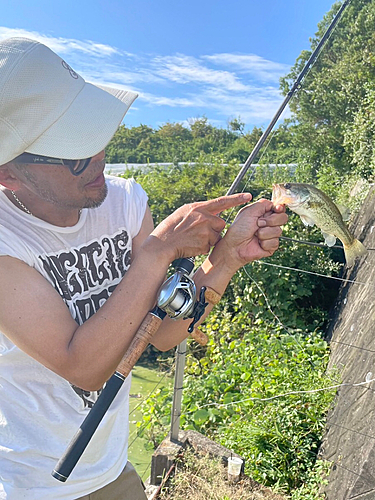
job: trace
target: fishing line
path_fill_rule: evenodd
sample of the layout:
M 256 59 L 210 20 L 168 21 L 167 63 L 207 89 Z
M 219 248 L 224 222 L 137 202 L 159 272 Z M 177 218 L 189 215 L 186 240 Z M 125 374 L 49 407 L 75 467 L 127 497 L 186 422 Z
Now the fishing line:
M 252 180 L 257 168 L 257 164 L 254 164 L 252 170 L 248 176 L 243 188 L 239 193 L 243 193 L 250 182 Z M 266 152 L 271 142 L 277 131 L 278 130 L 274 129 L 266 145 L 266 146 L 259 159 L 259 164 L 261 163 L 262 159 Z M 227 225 L 233 213 L 236 209 L 236 207 L 232 207 L 225 221 L 226 226 Z
M 326 392 L 344 387 L 348 387 L 353 388 L 362 386 L 370 383 L 375 381 L 375 378 L 354 384 L 352 383 L 343 383 L 316 389 L 309 390 L 291 391 L 277 395 L 265 398 L 257 397 L 251 397 L 240 400 L 234 401 L 227 403 L 208 403 L 204 405 L 199 406 L 194 410 L 189 411 L 184 413 L 186 415 L 194 413 L 198 410 L 213 406 L 220 408 L 224 408 L 242 403 L 251 401 L 258 402 L 266 402 L 275 400 L 286 397 L 291 396 L 306 394 L 313 394 L 322 392 Z M 240 420 L 244 417 L 240 417 L 239 420 Z
M 232 194 L 244 176 L 266 140 L 270 132 L 280 117 L 288 103 L 296 91 L 301 89 L 301 81 L 310 71 L 316 62 L 321 50 L 329 39 L 336 25 L 344 10 L 350 2 L 346 0 L 342 5 L 329 27 L 312 53 L 303 70 L 290 90 L 284 100 L 282 105 L 266 130 L 261 137 L 250 156 L 249 156 L 226 195 Z M 256 401 L 267 401 L 291 395 L 300 394 L 309 394 L 323 391 L 327 391 L 337 387 L 362 385 L 363 383 L 358 384 L 341 384 L 325 388 L 307 391 L 294 391 L 269 398 L 250 398 L 242 401 L 247 401 L 251 400 Z M 323 277 L 328 277 L 342 281 L 355 282 L 351 280 L 346 280 L 307 271 L 289 268 L 291 270 L 303 272 Z M 246 183 L 242 191 L 243 192 L 250 181 L 253 177 L 256 167 L 253 167 L 253 170 Z M 276 132 L 274 130 L 267 144 L 267 149 Z M 233 211 L 232 211 L 225 222 L 227 223 Z M 281 268 L 288 269 L 284 266 L 276 266 Z M 284 327 L 279 319 L 274 315 L 279 322 Z M 263 159 L 266 149 L 261 156 Z M 228 406 L 230 405 L 218 405 L 214 403 L 217 406 Z M 241 402 L 239 401 L 231 404 L 237 404 Z M 196 412 L 194 411 L 186 413 L 188 414 Z M 276 265 L 269 263 L 263 263 L 265 264 Z M 200 407 L 203 408 L 211 404 Z M 369 380 L 364 383 L 369 383 Z
M 266 402 L 278 400 L 285 397 L 313 394 L 330 391 L 344 387 L 352 388 L 365 386 L 375 381 L 375 378 L 374 378 L 357 383 L 342 383 L 322 388 L 309 390 L 291 391 L 267 398 L 256 397 L 252 397 L 226 403 L 209 403 L 199 406 L 195 409 L 188 412 L 184 412 L 184 415 L 192 414 L 199 410 L 214 406 L 217 408 L 225 408 L 247 402 L 251 401 L 256 402 Z M 361 477 L 361 475 L 331 460 L 324 458 L 324 456 L 319 457 L 319 453 L 308 450 L 306 451 L 325 461 L 329 462 L 350 472 L 359 477 Z M 375 437 L 359 432 L 354 429 L 350 429 L 335 423 L 328 419 L 327 423 L 334 426 L 341 427 L 347 430 L 363 436 L 375 439 Z M 237 422 L 241 421 L 248 414 L 245 414 L 239 418 L 235 421 Z M 369 387 L 363 387 L 367 389 L 373 390 Z
M 158 387 L 162 382 L 167 375 L 172 371 L 172 368 L 174 368 L 174 362 L 172 366 L 166 373 L 165 371 L 165 373 L 148 395 L 133 409 L 132 408 L 132 412 L 135 412 L 151 395 L 155 392 Z
M 293 340 L 299 347 L 303 353 L 307 354 L 307 352 L 303 345 L 300 342 L 294 333 L 287 328 L 282 322 L 280 319 L 272 309 L 267 296 L 260 286 L 256 281 L 248 272 L 246 268 L 246 267 L 242 268 L 244 269 L 245 273 L 248 277 L 256 286 L 259 290 L 263 296 L 266 302 L 266 304 L 269 310 L 279 324 L 290 336 Z M 309 358 L 307 359 L 312 368 L 316 368 L 313 362 Z
M 298 75 L 296 79 L 286 94 L 282 103 L 273 117 L 267 128 L 263 133 L 239 172 L 226 194 L 227 195 L 233 194 L 258 155 L 259 152 L 280 118 L 288 104 L 294 96 L 302 87 L 302 83 L 315 64 L 335 29 L 337 24 L 351 0 L 345 0 L 339 9 L 325 32 L 310 55 L 302 70 Z M 274 135 L 275 129 L 267 145 L 268 146 Z M 256 171 L 254 167 L 253 172 Z
M 158 387 L 170 372 L 174 369 L 175 365 L 175 361 L 174 361 L 168 370 L 164 373 L 162 377 L 157 383 L 154 387 L 149 393 L 135 408 L 131 410 L 132 413 L 136 411 L 145 401 L 151 397 Z M 136 432 L 137 434 L 136 438 L 129 444 L 128 448 L 140 437 L 138 434 L 147 426 L 147 422 L 146 424 L 138 430 L 139 429 L 134 430 L 130 436 L 129 434 L 129 440 Z
M 256 281 L 248 272 L 245 266 L 243 269 L 248 277 L 256 286 L 263 296 L 266 302 L 266 304 L 269 310 L 279 324 L 289 335 L 294 336 L 294 335 L 282 322 L 278 316 L 274 312 L 271 307 L 268 299 L 265 293 L 260 286 Z
M 307 245 L 312 246 L 322 247 L 327 249 L 330 248 L 337 248 L 343 250 L 344 248 L 343 246 L 339 245 L 334 245 L 329 247 L 325 244 L 323 243 L 311 242 L 303 240 L 300 240 L 293 238 L 282 236 L 278 238 L 283 240 Z M 370 249 L 373 250 L 375 249 Z
M 298 243 L 313 246 L 322 247 L 327 249 L 330 248 L 335 248 L 343 250 L 344 248 L 343 246 L 339 245 L 334 245 L 329 247 L 324 243 L 311 242 L 304 240 L 300 240 L 293 238 L 282 236 L 278 238 L 287 241 Z M 368 251 L 374 251 L 375 249 L 375 248 L 367 248 Z
M 193 413 L 198 410 L 213 405 L 219 407 L 223 407 L 251 400 L 256 401 L 268 401 L 290 395 L 315 393 L 324 391 L 328 391 L 336 388 L 345 387 L 343 386 L 355 387 L 370 383 L 375 380 L 375 379 L 371 379 L 371 380 L 355 384 L 351 384 L 347 383 L 343 384 L 338 384 L 324 388 L 302 391 L 295 391 L 268 398 L 251 398 L 225 404 L 212 403 L 197 407 L 197 409 L 189 412 L 185 412 L 182 414 L 187 415 Z M 305 350 L 298 340 L 282 322 L 279 317 L 275 314 L 270 305 L 267 296 L 255 280 L 249 274 L 245 266 L 244 271 L 261 292 L 271 313 L 284 330 L 292 337 L 304 353 Z M 358 284 L 367 285 L 367 283 L 325 275 L 322 274 L 275 264 L 263 261 L 254 261 L 263 264 L 275 267 L 314 275 L 338 280 L 340 281 Z M 375 352 L 371 350 L 352 345 L 352 347 L 356 347 L 370 352 Z M 181 415 L 175 417 L 176 421 Z M 351 344 L 345 344 L 349 346 Z
M 368 285 L 375 286 L 374 284 L 370 283 L 361 282 L 357 280 L 353 280 L 341 278 L 333 276 L 325 275 L 320 273 L 316 273 L 311 271 L 303 270 L 298 268 L 294 268 L 277 264 L 272 263 L 262 260 L 257 260 L 252 262 L 254 263 L 276 267 L 288 270 L 304 273 L 318 276 L 340 281 L 347 283 L 351 283 L 361 285 Z

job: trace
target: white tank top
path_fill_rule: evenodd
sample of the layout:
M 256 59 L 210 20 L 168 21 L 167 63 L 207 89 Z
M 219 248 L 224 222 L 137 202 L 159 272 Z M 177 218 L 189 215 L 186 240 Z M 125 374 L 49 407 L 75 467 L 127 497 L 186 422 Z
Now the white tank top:
M 51 472 L 98 396 L 97 392 L 90 392 L 79 389 L 26 354 L 16 346 L 0 330 L 0 500 L 72 500 L 88 494 L 115 480 L 126 465 L 128 437 L 128 402 L 131 376 L 126 380 L 67 482 L 62 484 L 51 476 Z M 13 205 L 0 190 L 0 254 L 18 258 L 40 272 L 60 294 L 78 324 L 82 324 L 105 302 L 128 269 L 131 261 L 132 240 L 139 232 L 146 209 L 147 197 L 142 188 L 133 180 L 107 176 L 108 196 L 99 208 L 83 210 L 78 223 L 72 227 L 57 227 L 23 212 Z

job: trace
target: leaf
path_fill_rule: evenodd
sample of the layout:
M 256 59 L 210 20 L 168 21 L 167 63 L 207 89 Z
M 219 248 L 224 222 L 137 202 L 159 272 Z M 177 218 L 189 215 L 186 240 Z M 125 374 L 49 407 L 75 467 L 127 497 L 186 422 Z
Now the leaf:
M 195 412 L 193 417 L 194 421 L 197 425 L 202 425 L 207 419 L 208 421 L 209 413 L 208 411 L 204 409 L 201 409 Z

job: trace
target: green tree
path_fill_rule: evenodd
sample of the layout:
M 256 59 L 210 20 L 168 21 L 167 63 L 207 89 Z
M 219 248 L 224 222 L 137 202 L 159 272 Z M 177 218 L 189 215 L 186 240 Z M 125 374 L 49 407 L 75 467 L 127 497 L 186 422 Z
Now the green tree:
M 332 192 L 343 183 L 343 177 L 348 176 L 357 165 L 353 160 L 353 153 L 359 149 L 352 141 L 356 142 L 353 126 L 357 120 L 359 127 L 369 94 L 369 89 L 373 89 L 375 82 L 374 60 L 375 38 L 374 34 L 375 12 L 375 4 L 366 0 L 357 0 L 349 6 L 340 22 L 304 81 L 301 88 L 291 103 L 294 119 L 297 124 L 295 142 L 299 172 L 302 179 L 328 185 Z M 285 95 L 307 61 L 312 51 L 303 51 L 297 60 L 289 75 L 281 79 L 281 87 Z M 312 42 L 313 51 L 340 6 L 337 2 L 319 24 L 317 33 Z

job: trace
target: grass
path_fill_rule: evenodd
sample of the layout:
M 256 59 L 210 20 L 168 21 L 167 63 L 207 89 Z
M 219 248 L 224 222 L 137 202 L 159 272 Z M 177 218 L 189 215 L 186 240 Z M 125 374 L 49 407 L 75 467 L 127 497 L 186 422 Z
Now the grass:
M 151 457 L 154 451 L 153 447 L 146 438 L 137 436 L 138 430 L 137 423 L 142 421 L 142 417 L 141 404 L 157 386 L 170 386 L 172 382 L 170 377 L 165 377 L 162 371 L 138 365 L 132 370 L 132 383 L 130 393 L 129 414 L 130 418 L 129 431 L 130 438 L 129 441 L 129 459 L 143 480 L 146 480 L 150 472 Z
M 286 497 L 276 493 L 262 486 L 248 477 L 244 476 L 235 484 L 230 483 L 227 478 L 227 469 L 224 467 L 219 459 L 213 459 L 206 456 L 197 456 L 192 450 L 187 450 L 181 460 L 176 463 L 175 474 L 162 489 L 159 498 L 161 500 L 276 500 L 286 500 Z

